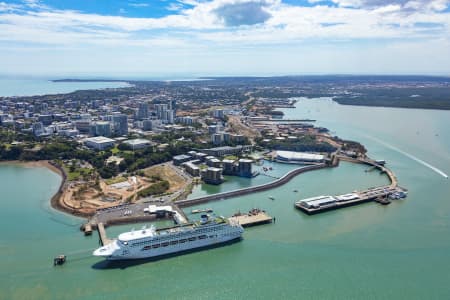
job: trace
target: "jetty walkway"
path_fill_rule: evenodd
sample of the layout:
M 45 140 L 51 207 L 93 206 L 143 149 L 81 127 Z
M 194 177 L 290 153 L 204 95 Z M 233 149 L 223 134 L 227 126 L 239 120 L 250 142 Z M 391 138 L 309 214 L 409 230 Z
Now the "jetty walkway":
M 345 156 L 335 156 L 340 160 L 356 163 L 365 164 L 371 166 L 371 168 L 380 170 L 380 172 L 385 173 L 388 177 L 390 181 L 390 185 L 381 186 L 353 192 L 356 198 L 349 200 L 340 200 L 339 197 L 334 197 L 335 201 L 329 201 L 326 203 L 320 204 L 317 206 L 311 206 L 305 201 L 299 201 L 294 204 L 297 208 L 310 215 L 341 208 L 360 204 L 373 201 L 377 201 L 383 204 L 387 204 L 391 202 L 383 202 L 379 199 L 386 199 L 391 195 L 401 193 L 406 197 L 406 189 L 398 186 L 398 180 L 392 171 L 388 168 L 380 164 L 373 160 L 366 158 L 352 158 Z
M 396 188 L 398 185 L 398 181 L 394 173 L 388 168 L 384 166 L 379 164 L 374 160 L 369 159 L 367 158 L 361 159 L 348 157 L 346 156 L 339 155 L 337 156 L 336 156 L 339 160 L 348 161 L 348 162 L 364 164 L 368 165 L 380 170 L 381 172 L 386 174 L 388 177 L 391 183 L 389 187 L 392 188 Z

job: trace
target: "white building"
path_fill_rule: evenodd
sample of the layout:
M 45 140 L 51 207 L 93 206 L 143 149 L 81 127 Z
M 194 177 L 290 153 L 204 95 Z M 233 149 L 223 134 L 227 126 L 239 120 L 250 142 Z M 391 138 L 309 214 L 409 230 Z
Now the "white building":
M 115 140 L 106 137 L 100 136 L 96 137 L 87 138 L 83 141 L 86 146 L 97 150 L 104 150 L 110 148 L 114 146 Z
M 151 146 L 151 142 L 149 140 L 143 139 L 131 139 L 123 142 L 132 148 L 132 150 L 134 150 L 146 148 Z
M 324 155 L 318 154 L 301 152 L 285 151 L 277 151 L 276 160 L 280 162 L 295 163 L 316 163 L 323 162 L 324 160 Z

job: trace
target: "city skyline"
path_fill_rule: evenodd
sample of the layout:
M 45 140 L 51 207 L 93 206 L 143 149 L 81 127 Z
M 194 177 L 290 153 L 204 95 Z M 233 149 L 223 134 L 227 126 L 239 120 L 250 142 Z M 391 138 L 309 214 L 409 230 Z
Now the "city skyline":
M 335 0 L 331 1 L 271 0 L 222 0 L 200 1 L 191 0 L 143 1 L 79 1 L 27 0 L 0 2 L 0 61 L 3 75 L 81 76 L 86 75 L 117 77 L 144 76 L 247 75 L 337 74 L 448 74 L 450 70 L 450 17 L 449 0 L 422 1 Z

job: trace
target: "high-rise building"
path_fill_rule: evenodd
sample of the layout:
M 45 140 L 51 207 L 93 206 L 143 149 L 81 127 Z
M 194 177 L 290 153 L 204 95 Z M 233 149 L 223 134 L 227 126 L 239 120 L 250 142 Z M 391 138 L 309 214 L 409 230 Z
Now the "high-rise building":
M 153 126 L 152 120 L 147 119 L 142 121 L 142 130 L 147 131 L 151 131 L 153 128 L 152 124 Z
M 213 115 L 216 119 L 217 118 L 223 119 L 224 117 L 224 110 L 222 109 L 216 109 L 213 111 Z
M 206 183 L 213 184 L 217 185 L 223 182 L 222 169 L 220 168 L 209 167 L 209 168 L 202 170 L 201 173 L 202 180 Z
M 169 109 L 168 108 L 167 104 L 155 104 L 155 109 L 157 118 L 161 120 L 163 120 L 165 116 L 165 112 Z
M 239 176 L 246 177 L 252 177 L 252 163 L 253 161 L 249 159 L 243 159 L 243 158 L 239 160 Z
M 43 134 L 45 131 L 45 130 L 44 126 L 42 122 L 35 122 L 34 124 L 33 122 L 32 129 L 33 133 L 35 136 L 39 136 Z
M 81 133 L 89 133 L 91 130 L 91 122 L 90 120 L 86 120 L 80 119 L 81 120 L 77 120 L 73 121 L 73 123 L 76 129 Z
M 172 105 L 170 101 L 168 106 L 168 104 L 155 104 L 156 115 L 158 119 L 160 119 L 163 123 L 168 124 L 172 124 L 174 123 L 175 113 L 171 108 Z
M 112 134 L 111 127 L 111 123 L 107 121 L 96 121 L 92 126 L 91 134 L 95 136 L 101 136 L 110 137 Z
M 217 125 L 210 125 L 209 124 L 208 129 L 209 134 L 213 134 L 218 132 L 218 128 Z
M 114 135 L 120 136 L 127 135 L 128 133 L 128 119 L 127 115 L 119 113 L 117 113 L 107 117 L 108 121 L 111 121 L 113 125 Z
M 49 114 L 43 114 L 38 116 L 38 121 L 43 123 L 43 124 L 47 126 L 51 124 L 53 121 L 53 116 Z
M 143 103 L 139 103 L 137 114 L 137 119 L 140 120 L 146 119 L 149 118 L 149 104 L 146 102 L 141 102 Z
M 211 135 L 211 142 L 215 145 L 221 145 L 219 144 L 223 143 L 223 134 L 221 133 L 215 133 Z
M 165 123 L 169 124 L 173 124 L 174 122 L 174 111 L 172 110 L 167 110 L 165 115 L 165 119 L 162 120 L 166 122 Z

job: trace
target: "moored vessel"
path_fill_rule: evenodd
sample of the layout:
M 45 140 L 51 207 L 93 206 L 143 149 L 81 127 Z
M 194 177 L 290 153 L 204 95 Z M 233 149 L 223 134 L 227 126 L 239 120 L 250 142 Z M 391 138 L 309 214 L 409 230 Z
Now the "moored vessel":
M 137 231 L 126 232 L 121 234 L 109 244 L 99 248 L 92 253 L 95 256 L 103 257 L 108 260 L 118 260 L 139 259 L 155 257 L 213 246 L 240 239 L 244 231 L 243 227 L 236 222 L 230 221 L 223 217 L 216 217 L 212 218 L 207 215 L 202 215 L 201 220 L 196 222 L 157 230 L 154 226 Z

